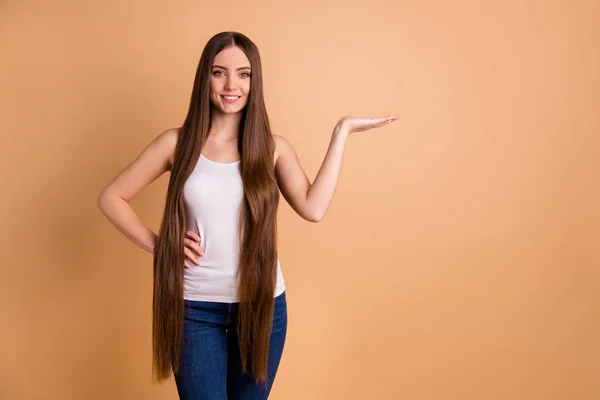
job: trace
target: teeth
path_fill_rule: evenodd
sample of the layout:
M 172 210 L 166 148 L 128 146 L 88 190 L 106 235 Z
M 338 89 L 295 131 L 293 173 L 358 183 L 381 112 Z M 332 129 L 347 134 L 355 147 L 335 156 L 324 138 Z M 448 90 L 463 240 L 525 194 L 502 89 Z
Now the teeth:
M 232 100 L 239 98 L 241 96 L 223 96 L 225 99 Z

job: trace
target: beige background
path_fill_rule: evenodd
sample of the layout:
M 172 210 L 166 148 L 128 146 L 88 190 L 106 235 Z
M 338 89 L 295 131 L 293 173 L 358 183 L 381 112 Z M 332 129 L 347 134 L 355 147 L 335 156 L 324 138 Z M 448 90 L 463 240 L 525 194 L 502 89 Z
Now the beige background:
M 216 2 L 180 1 L 40 2 L 4 0 L 0 5 L 0 130 L 2 134 L 2 277 L 0 281 L 0 399 L 177 399 L 175 383 L 151 384 L 152 257 L 119 234 L 95 206 L 99 191 L 161 131 L 183 123 L 202 46 L 218 31 L 235 30 L 245 33 L 260 47 L 264 67 L 266 100 L 274 131 L 291 140 L 311 180 L 321 164 L 335 123 L 342 115 L 368 116 L 399 115 L 400 119 L 384 128 L 350 135 L 336 194 L 326 218 L 317 225 L 301 220 L 283 199 L 280 208 L 280 257 L 288 292 L 289 325 L 286 346 L 271 399 L 461 399 L 600 399 L 599 366 L 600 359 L 599 206 L 600 7 L 597 1 L 340 1 L 334 2 L 238 1 Z M 169 176 L 164 175 L 132 200 L 132 206 L 150 228 L 158 230 Z

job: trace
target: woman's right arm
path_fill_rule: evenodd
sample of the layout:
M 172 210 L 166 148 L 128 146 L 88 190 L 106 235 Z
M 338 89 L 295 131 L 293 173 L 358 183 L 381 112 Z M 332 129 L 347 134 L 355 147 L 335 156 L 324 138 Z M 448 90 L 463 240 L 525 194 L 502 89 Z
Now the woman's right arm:
M 171 128 L 158 135 L 139 155 L 136 159 L 127 166 L 107 184 L 98 197 L 98 206 L 101 211 L 118 230 L 134 243 L 153 255 L 158 236 L 143 224 L 128 202 L 144 188 L 164 173 L 172 168 L 174 154 L 180 128 Z

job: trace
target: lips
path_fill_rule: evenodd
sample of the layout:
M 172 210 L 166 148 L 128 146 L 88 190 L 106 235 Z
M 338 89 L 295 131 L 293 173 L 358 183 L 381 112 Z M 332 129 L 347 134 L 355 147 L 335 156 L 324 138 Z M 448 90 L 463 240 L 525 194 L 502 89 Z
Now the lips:
M 221 99 L 222 98 L 224 102 L 231 104 L 231 103 L 235 103 L 241 96 L 225 96 L 221 95 Z

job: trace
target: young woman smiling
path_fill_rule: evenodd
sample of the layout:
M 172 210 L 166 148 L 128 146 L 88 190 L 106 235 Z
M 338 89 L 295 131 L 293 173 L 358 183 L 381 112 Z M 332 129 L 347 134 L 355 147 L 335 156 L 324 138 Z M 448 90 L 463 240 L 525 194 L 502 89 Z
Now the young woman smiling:
M 107 184 L 98 199 L 99 208 L 121 233 L 154 256 L 153 329 L 153 371 L 157 381 L 167 379 L 173 372 L 180 399 L 267 399 L 283 352 L 287 328 L 287 307 L 285 285 L 277 251 L 276 219 L 280 192 L 296 213 L 307 221 L 318 222 L 324 217 L 332 200 L 340 173 L 345 142 L 351 133 L 383 126 L 397 119 L 394 115 L 378 118 L 342 117 L 335 126 L 325 158 L 313 182 L 309 181 L 290 142 L 281 136 L 272 134 L 264 101 L 261 60 L 257 46 L 242 33 L 222 32 L 211 38 L 203 50 L 196 73 L 188 113 L 181 127 L 168 129 L 156 137 L 136 159 Z M 170 175 L 163 217 L 158 235 L 143 225 L 128 203 L 140 191 L 168 170 Z

